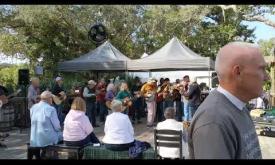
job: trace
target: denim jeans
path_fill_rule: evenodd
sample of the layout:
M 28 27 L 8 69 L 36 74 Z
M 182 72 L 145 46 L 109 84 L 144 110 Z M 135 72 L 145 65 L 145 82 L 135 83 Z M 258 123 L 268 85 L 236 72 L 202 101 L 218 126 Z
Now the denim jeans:
M 182 101 L 175 101 L 176 107 L 176 114 L 175 119 L 180 122 L 182 121 L 182 110 L 181 105 L 182 107 L 181 102 Z
M 83 146 L 89 143 L 93 143 L 93 144 L 97 143 L 101 143 L 100 142 L 93 132 L 89 134 L 85 139 L 78 141 L 64 141 L 65 144 L 69 146 Z
M 142 98 L 139 98 L 133 102 L 133 106 L 134 112 L 133 111 L 132 121 L 135 121 L 136 118 L 139 122 L 140 121 L 142 114 Z
M 189 103 L 185 103 L 184 106 L 184 121 L 191 121 L 192 115 Z
M 185 116 L 184 111 L 184 102 L 181 101 L 181 105 L 182 115 L 182 120 L 184 120 L 184 114 Z
M 105 102 L 101 102 L 99 103 L 100 113 L 100 120 L 101 122 L 105 122 L 105 118 L 108 114 L 108 112 L 107 108 L 105 104 Z
M 163 103 L 163 113 L 167 107 L 174 107 L 174 102 L 171 100 L 164 100 Z
M 97 100 L 96 105 L 96 116 L 99 116 L 100 112 L 100 104 Z
M 163 101 L 159 101 L 161 102 L 157 102 L 157 107 L 156 114 L 157 120 L 155 121 L 160 122 L 164 120 L 164 116 L 163 109 L 164 106 L 163 103 L 164 105 Z
M 92 124 L 93 127 L 95 127 L 96 123 L 96 103 L 94 102 L 87 102 L 86 107 L 87 107 L 86 114 L 87 115 L 89 119 Z
M 189 109 L 191 113 L 191 119 L 193 117 L 195 113 L 199 106 L 197 105 L 190 105 Z

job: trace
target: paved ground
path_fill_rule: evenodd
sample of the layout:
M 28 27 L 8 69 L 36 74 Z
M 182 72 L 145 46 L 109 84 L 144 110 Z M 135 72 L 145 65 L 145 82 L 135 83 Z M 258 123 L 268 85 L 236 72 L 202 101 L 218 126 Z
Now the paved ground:
M 29 129 L 22 130 L 21 133 L 19 129 L 15 129 L 10 132 L 10 137 L 6 138 L 4 142 L 0 142 L 7 145 L 7 148 L 0 148 L 0 159 L 25 159 L 27 158 L 26 149 L 26 144 L 29 140 Z M 275 138 L 269 137 L 259 136 L 259 139 L 262 151 L 263 157 L 265 159 L 275 159 Z M 135 135 L 136 139 L 149 142 L 153 145 L 153 128 L 146 128 L 145 122 L 144 118 L 142 124 L 137 124 L 134 126 L 135 130 Z M 99 137 L 100 141 L 102 139 L 104 134 L 103 129 L 103 124 L 101 124 L 99 128 L 95 128 L 95 134 Z

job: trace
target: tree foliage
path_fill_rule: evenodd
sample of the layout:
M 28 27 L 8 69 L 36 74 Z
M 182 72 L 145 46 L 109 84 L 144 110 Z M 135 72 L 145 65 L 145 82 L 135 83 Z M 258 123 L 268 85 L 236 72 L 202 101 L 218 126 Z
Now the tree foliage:
M 139 58 L 145 51 L 150 54 L 157 50 L 170 40 L 174 36 L 178 37 L 185 44 L 197 53 L 214 58 L 219 48 L 228 42 L 235 40 L 237 36 L 240 40 L 253 42 L 253 30 L 247 29 L 247 26 L 241 24 L 243 17 L 241 12 L 236 12 L 232 10 L 225 10 L 225 20 L 222 11 L 218 6 L 186 5 L 115 5 L 38 5 L 34 7 L 26 5 L 19 6 L 0 6 L 0 51 L 8 55 L 19 54 L 30 59 L 30 70 L 39 62 L 43 66 L 47 77 L 50 78 L 54 76 L 58 73 L 56 67 L 58 62 L 71 59 L 79 56 L 95 48 L 95 43 L 89 41 L 87 35 L 90 27 L 99 21 L 104 24 L 108 30 L 108 37 L 111 43 L 127 56 L 134 59 Z

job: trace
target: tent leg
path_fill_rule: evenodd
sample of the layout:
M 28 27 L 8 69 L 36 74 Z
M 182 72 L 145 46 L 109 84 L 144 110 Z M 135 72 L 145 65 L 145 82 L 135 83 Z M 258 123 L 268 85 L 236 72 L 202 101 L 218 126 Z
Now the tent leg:
M 209 88 L 212 88 L 211 81 L 211 77 L 210 68 L 208 68 L 209 78 Z

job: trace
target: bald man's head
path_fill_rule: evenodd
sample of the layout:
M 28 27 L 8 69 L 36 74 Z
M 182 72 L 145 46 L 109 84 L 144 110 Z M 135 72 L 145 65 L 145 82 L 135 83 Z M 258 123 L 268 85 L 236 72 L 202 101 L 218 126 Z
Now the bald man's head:
M 231 42 L 220 49 L 216 58 L 215 65 L 215 69 L 219 78 L 219 81 L 226 81 L 229 79 L 230 82 L 230 78 L 228 76 L 228 72 L 230 72 L 230 68 L 237 64 L 239 65 L 243 65 L 248 62 L 252 60 L 250 59 L 253 58 L 252 54 L 249 52 L 254 51 L 259 51 L 259 49 L 257 45 L 249 43 L 243 42 Z
M 249 91 L 255 91 L 245 98 L 251 97 L 255 97 L 255 95 L 258 95 L 259 91 L 262 91 L 262 87 L 263 83 L 267 78 L 265 70 L 266 64 L 258 46 L 254 44 L 242 42 L 231 42 L 220 49 L 216 58 L 215 65 L 215 69 L 217 73 L 219 80 L 221 86 L 228 88 L 228 90 L 237 91 L 238 93 L 242 93 L 248 92 L 247 94 L 249 95 Z M 255 83 L 253 84 L 250 83 Z

